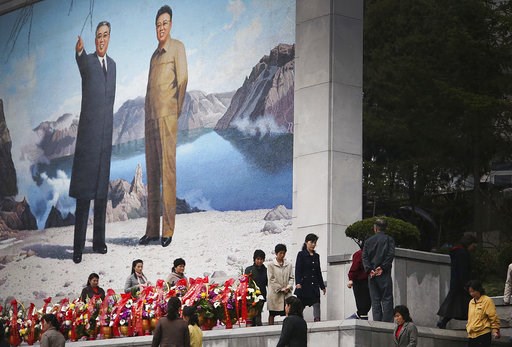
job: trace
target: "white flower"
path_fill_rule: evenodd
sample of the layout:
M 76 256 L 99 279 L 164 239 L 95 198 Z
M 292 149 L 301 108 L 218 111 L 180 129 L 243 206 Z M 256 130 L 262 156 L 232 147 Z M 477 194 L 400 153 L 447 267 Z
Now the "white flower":
M 248 292 L 251 293 L 253 293 L 255 291 L 254 288 L 248 288 Z
M 259 300 L 264 300 L 264 296 L 262 295 L 260 295 L 256 298 Z
M 111 327 L 115 324 L 114 323 L 112 320 L 109 322 L 109 326 Z
M 214 308 L 218 308 L 221 304 L 221 303 L 217 301 L 213 304 Z
M 127 320 L 121 319 L 119 323 L 121 324 L 119 325 L 125 325 L 126 321 Z

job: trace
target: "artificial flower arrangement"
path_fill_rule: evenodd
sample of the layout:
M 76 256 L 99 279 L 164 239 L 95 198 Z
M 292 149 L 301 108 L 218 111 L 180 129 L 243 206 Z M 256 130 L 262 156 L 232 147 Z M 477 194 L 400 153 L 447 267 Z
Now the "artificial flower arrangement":
M 60 330 L 66 338 L 72 341 L 87 339 L 149 335 L 155 327 L 159 319 L 167 314 L 167 300 L 173 296 L 179 296 L 184 306 L 195 306 L 197 311 L 202 329 L 211 329 L 219 323 L 229 329 L 236 323 L 244 323 L 254 315 L 261 311 L 264 302 L 260 290 L 250 276 L 242 275 L 237 280 L 229 279 L 224 284 L 210 283 L 208 277 L 179 281 L 170 289 L 165 281 L 159 279 L 154 286 L 145 286 L 137 293 L 116 294 L 112 289 L 108 290 L 103 300 L 97 296 L 88 299 L 84 302 L 79 299 L 71 301 L 66 298 L 53 305 L 50 298 L 45 299 L 43 307 L 38 311 L 32 303 L 27 309 L 13 298 L 7 310 L 0 306 L 0 319 L 4 324 L 9 343 L 13 346 L 18 346 L 24 341 L 28 344 L 32 344 L 41 338 L 41 321 L 43 314 L 54 313 L 61 324 Z
M 250 319 L 261 313 L 265 301 L 260 289 L 250 275 L 243 275 L 248 277 L 248 285 L 246 289 L 246 293 L 247 307 L 248 311 L 247 314 Z

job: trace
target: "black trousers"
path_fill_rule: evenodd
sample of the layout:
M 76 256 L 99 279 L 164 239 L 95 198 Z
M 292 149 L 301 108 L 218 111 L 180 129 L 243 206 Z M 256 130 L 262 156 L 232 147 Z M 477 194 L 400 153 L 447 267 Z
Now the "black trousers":
M 91 200 L 83 199 L 77 199 L 76 205 L 75 216 L 74 243 L 74 252 L 82 254 L 85 244 L 87 225 Z M 107 199 L 94 199 L 94 212 L 93 235 L 93 248 L 102 248 L 105 244 L 105 230 Z
M 371 307 L 371 300 L 369 288 L 367 279 L 363 280 L 357 280 L 353 281 L 353 291 L 356 303 L 357 310 L 357 314 L 361 317 L 362 316 L 368 316 L 368 313 Z
M 475 338 L 469 338 L 468 341 L 468 347 L 490 347 L 492 342 L 492 337 L 491 333 L 487 333 L 487 334 L 482 335 Z

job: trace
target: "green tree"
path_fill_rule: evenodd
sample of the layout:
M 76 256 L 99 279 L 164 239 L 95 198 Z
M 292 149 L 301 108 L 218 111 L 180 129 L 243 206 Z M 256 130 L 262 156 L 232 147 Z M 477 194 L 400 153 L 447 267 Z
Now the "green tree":
M 512 82 L 510 71 L 512 66 L 511 15 L 511 1 L 459 0 L 446 1 L 434 0 L 401 1 L 397 0 L 366 0 L 365 5 L 364 50 L 364 166 L 365 188 L 367 195 L 402 201 L 414 207 L 422 205 L 435 194 L 463 189 L 470 177 L 476 182 L 473 197 L 473 228 L 481 241 L 483 200 L 479 183 L 482 175 L 489 173 L 491 161 L 511 158 L 511 105 L 506 96 L 511 94 Z

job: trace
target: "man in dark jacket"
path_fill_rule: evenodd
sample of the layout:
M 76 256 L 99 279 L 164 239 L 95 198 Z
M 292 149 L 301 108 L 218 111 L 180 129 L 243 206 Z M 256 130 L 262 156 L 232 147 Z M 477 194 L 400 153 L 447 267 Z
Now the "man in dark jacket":
M 76 45 L 76 59 L 82 80 L 82 96 L 80 117 L 78 127 L 76 144 L 72 170 L 69 195 L 77 199 L 75 216 L 74 245 L 73 262 L 81 263 L 85 239 L 90 205 L 90 201 L 94 199 L 94 219 L 93 252 L 104 254 L 108 251 L 105 242 L 105 226 L 108 188 L 109 184 L 110 164 L 112 148 L 113 112 L 116 84 L 116 65 L 113 59 L 106 55 L 110 37 L 110 23 L 104 21 L 97 24 L 95 41 L 96 51 L 92 54 L 86 54 L 81 36 L 79 36 Z
M 375 220 L 374 229 L 375 234 L 366 240 L 363 249 L 363 265 L 365 270 L 369 275 L 369 285 L 372 307 L 373 319 L 376 321 L 393 322 L 393 290 L 391 274 L 392 264 L 394 258 L 395 248 L 395 244 L 393 238 L 385 234 L 387 223 L 384 219 L 380 219 Z

